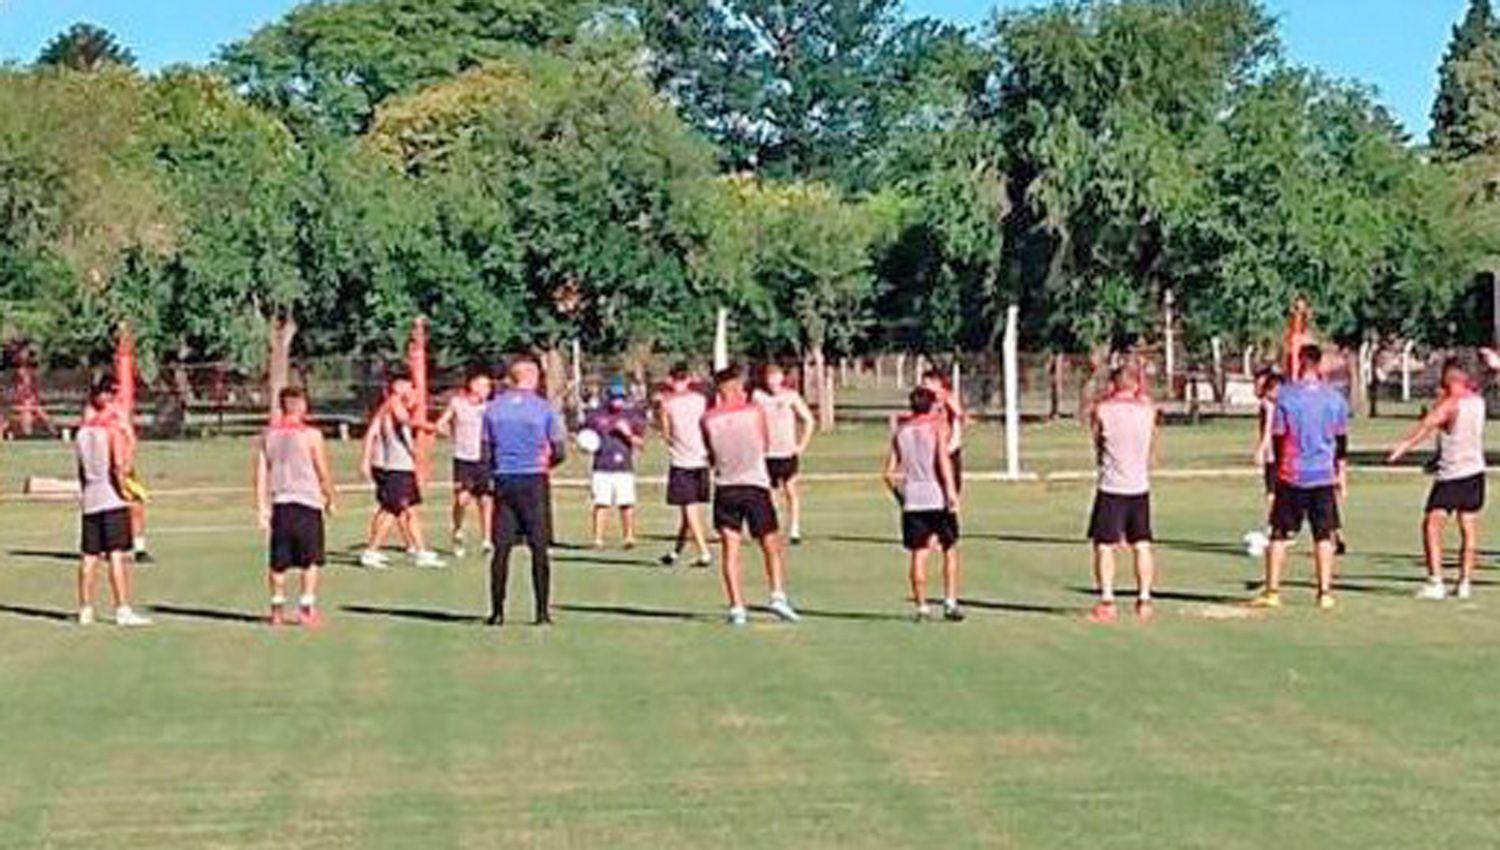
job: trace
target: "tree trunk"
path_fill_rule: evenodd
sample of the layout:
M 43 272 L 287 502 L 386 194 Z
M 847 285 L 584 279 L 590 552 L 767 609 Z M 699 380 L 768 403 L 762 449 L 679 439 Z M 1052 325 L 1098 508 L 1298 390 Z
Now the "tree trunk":
M 1345 362 L 1348 373 L 1349 389 L 1349 409 L 1357 415 L 1361 411 L 1365 411 L 1367 406 L 1368 388 L 1362 361 L 1363 344 L 1359 349 L 1340 348 L 1340 353 Z
M 279 412 L 279 396 L 282 390 L 289 385 L 292 344 L 298 331 L 298 326 L 293 314 L 287 313 L 274 319 L 270 329 L 270 345 L 268 375 L 268 406 L 270 417 L 274 420 Z
M 563 395 L 566 391 L 566 365 L 562 350 L 555 345 L 549 345 L 543 352 L 542 360 L 546 394 L 547 399 L 555 407 L 560 407 Z
M 818 426 L 820 432 L 827 433 L 833 430 L 835 419 L 834 383 L 832 374 L 821 346 L 814 346 L 811 350 L 812 367 L 816 389 Z
M 1048 364 L 1049 394 L 1049 405 L 1048 418 L 1053 422 L 1061 416 L 1061 407 L 1064 384 L 1064 371 L 1066 367 L 1065 357 L 1060 353 L 1054 353 L 1049 357 Z

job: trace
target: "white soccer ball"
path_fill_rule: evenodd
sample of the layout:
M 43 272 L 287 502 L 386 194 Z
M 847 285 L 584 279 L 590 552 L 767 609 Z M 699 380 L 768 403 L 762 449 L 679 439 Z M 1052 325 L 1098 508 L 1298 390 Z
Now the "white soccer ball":
M 600 436 L 595 430 L 586 428 L 579 431 L 576 437 L 576 445 L 582 452 L 591 454 L 597 452 L 603 443 Z
M 1247 556 L 1257 558 L 1264 556 L 1270 542 L 1268 536 L 1262 531 L 1257 530 L 1246 533 L 1242 538 Z

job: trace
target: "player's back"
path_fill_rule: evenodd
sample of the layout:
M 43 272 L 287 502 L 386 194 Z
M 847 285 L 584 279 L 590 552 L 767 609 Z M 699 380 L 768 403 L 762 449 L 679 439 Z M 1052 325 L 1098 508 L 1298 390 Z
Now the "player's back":
M 322 490 L 313 454 L 311 429 L 301 425 L 277 425 L 266 430 L 264 437 L 264 451 L 269 472 L 269 489 L 273 504 L 296 504 L 318 509 L 324 508 Z
M 1438 480 L 1448 481 L 1468 478 L 1485 472 L 1484 431 L 1487 412 L 1483 396 L 1476 393 L 1469 393 L 1457 398 L 1454 417 L 1447 427 L 1438 433 Z
M 764 415 L 756 405 L 742 404 L 733 406 L 720 406 L 709 410 L 703 419 L 703 428 L 707 445 L 712 455 L 716 481 L 721 486 L 753 486 L 769 489 L 770 481 L 766 466 L 766 425 Z
M 701 469 L 707 465 L 707 450 L 704 440 L 702 421 L 707 409 L 707 399 L 703 394 L 690 390 L 679 392 L 673 392 L 662 397 L 661 404 L 666 422 L 666 435 L 670 466 L 683 469 Z
M 939 452 L 947 449 L 940 445 L 941 436 L 933 416 L 915 416 L 905 420 L 899 425 L 894 439 L 899 458 L 902 478 L 902 506 L 904 511 L 917 512 L 944 510 L 947 508 L 946 493 L 941 477 L 938 462 Z
M 451 425 L 454 458 L 461 461 L 474 462 L 481 460 L 482 450 L 482 423 L 485 406 L 483 402 L 472 401 L 464 392 L 454 397 L 450 403 L 452 414 Z
M 549 469 L 555 444 L 560 451 L 562 435 L 561 423 L 547 401 L 538 393 L 526 390 L 512 389 L 495 398 L 486 406 L 483 421 L 484 434 L 491 447 L 493 473 L 497 475 L 532 475 L 544 473 Z
M 111 427 L 101 424 L 85 424 L 78 430 L 75 440 L 75 445 L 81 489 L 81 499 L 83 514 L 101 513 L 126 507 L 126 503 L 119 492 L 112 474 L 111 449 Z
M 1149 491 L 1150 454 L 1156 425 L 1156 410 L 1149 401 L 1134 396 L 1126 398 L 1110 398 L 1099 404 L 1094 413 L 1098 427 L 1098 487 L 1102 492 L 1120 495 L 1139 495 Z
M 797 405 L 801 395 L 794 390 L 784 388 L 774 393 L 757 391 L 752 399 L 765 413 L 769 439 L 766 455 L 773 458 L 793 457 L 797 452 Z
M 1278 393 L 1273 431 L 1280 443 L 1280 463 L 1278 477 L 1282 482 L 1298 487 L 1320 487 L 1333 484 L 1336 478 L 1337 439 L 1347 432 L 1348 404 L 1339 392 L 1321 381 L 1299 381 L 1282 387 Z

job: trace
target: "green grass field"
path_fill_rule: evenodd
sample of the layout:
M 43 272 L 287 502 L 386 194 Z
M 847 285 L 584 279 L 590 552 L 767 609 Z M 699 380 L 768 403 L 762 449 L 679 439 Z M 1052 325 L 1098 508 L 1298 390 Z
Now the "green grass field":
M 1155 497 L 1164 597 L 1157 623 L 1093 627 L 1078 618 L 1090 601 L 1087 549 L 1079 539 L 1090 494 L 1087 483 L 971 484 L 965 518 L 967 624 L 911 624 L 891 504 L 872 481 L 811 485 L 805 545 L 791 555 L 792 596 L 809 617 L 795 628 L 764 621 L 738 632 L 721 624 L 721 588 L 709 572 L 652 567 L 659 542 L 634 553 L 559 552 L 556 628 L 484 630 L 486 575 L 477 557 L 444 571 L 330 569 L 324 596 L 332 621 L 320 634 L 263 627 L 263 556 L 244 492 L 217 491 L 158 499 L 150 536 L 161 563 L 139 576 L 139 601 L 155 608 L 158 626 L 140 633 L 70 625 L 75 520 L 70 504 L 0 505 L 0 847 L 799 847 L 1334 848 L 1494 846 L 1500 833 L 1500 739 L 1492 732 L 1500 654 L 1500 590 L 1486 573 L 1472 603 L 1421 604 L 1408 598 L 1420 577 L 1416 517 L 1427 482 L 1418 475 L 1357 474 L 1347 517 L 1354 554 L 1343 565 L 1341 608 L 1325 615 L 1312 609 L 1305 546 L 1299 547 L 1288 609 L 1261 617 L 1232 608 L 1259 567 L 1237 550 L 1263 511 L 1257 482 L 1248 476 L 1161 480 Z M 244 442 L 149 444 L 142 465 L 155 488 L 241 487 L 249 466 Z M 1244 466 L 1251 438 L 1243 421 L 1167 430 L 1164 461 L 1175 469 Z M 820 441 L 807 465 L 812 472 L 872 471 L 879 465 L 880 431 L 864 427 Z M 1028 467 L 1045 471 L 1087 468 L 1087 441 L 1075 425 L 1028 429 Z M 27 474 L 68 475 L 72 461 L 59 443 L 0 446 L 0 489 L 13 494 Z M 329 534 L 340 553 L 357 542 L 370 499 L 350 492 Z M 583 492 L 561 490 L 556 510 L 564 540 L 584 539 Z M 1374 453 L 1410 422 L 1357 423 L 1356 449 Z M 996 433 L 972 435 L 969 468 L 999 467 Z M 657 488 L 646 488 L 645 530 L 659 536 L 672 525 Z M 512 576 L 516 620 L 530 611 L 525 569 Z M 432 494 L 428 526 L 445 523 L 447 495 Z M 339 473 L 353 482 L 352 454 L 340 446 Z

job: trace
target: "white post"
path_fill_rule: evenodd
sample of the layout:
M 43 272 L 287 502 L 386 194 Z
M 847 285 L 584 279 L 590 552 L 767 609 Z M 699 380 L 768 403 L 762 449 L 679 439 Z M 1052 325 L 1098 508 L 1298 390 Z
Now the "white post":
M 1403 344 L 1401 358 L 1402 384 L 1402 402 L 1411 402 L 1411 360 L 1414 342 L 1409 340 Z
M 1255 351 L 1255 346 L 1252 344 L 1246 346 L 1243 352 L 1243 373 L 1246 377 L 1253 375 L 1253 355 Z
M 1011 305 L 1007 311 L 1007 324 L 1003 342 L 1003 359 L 1005 406 L 1005 442 L 1008 479 L 1018 479 L 1021 473 L 1020 458 L 1020 426 L 1018 342 L 1019 306 Z
M 1175 351 L 1175 333 L 1173 317 L 1174 297 L 1171 289 L 1164 292 L 1164 310 L 1165 376 L 1166 384 L 1165 397 L 1170 400 L 1174 399 Z
M 728 326 L 729 311 L 722 307 L 718 309 L 717 317 L 713 356 L 714 368 L 716 372 L 729 367 Z
M 1212 380 L 1214 385 L 1213 390 L 1216 397 L 1220 397 L 1222 389 L 1223 368 L 1222 343 L 1220 336 L 1216 335 L 1211 338 L 1211 345 L 1213 364 Z
M 952 391 L 955 397 L 962 400 L 962 368 L 959 361 L 956 357 L 951 366 L 951 373 L 950 380 L 952 387 Z
M 839 363 L 839 387 L 848 388 L 848 357 L 841 357 Z
M 581 343 L 576 337 L 572 342 L 571 349 L 571 370 L 572 376 L 571 401 L 574 409 L 580 416 L 582 409 L 582 394 L 583 372 L 582 366 Z
M 883 370 L 882 368 L 883 356 L 878 354 L 874 358 L 874 381 L 876 390 L 883 388 Z
M 896 355 L 895 370 L 895 385 L 898 390 L 902 390 L 906 389 L 904 372 L 905 368 L 906 355 L 904 352 Z

